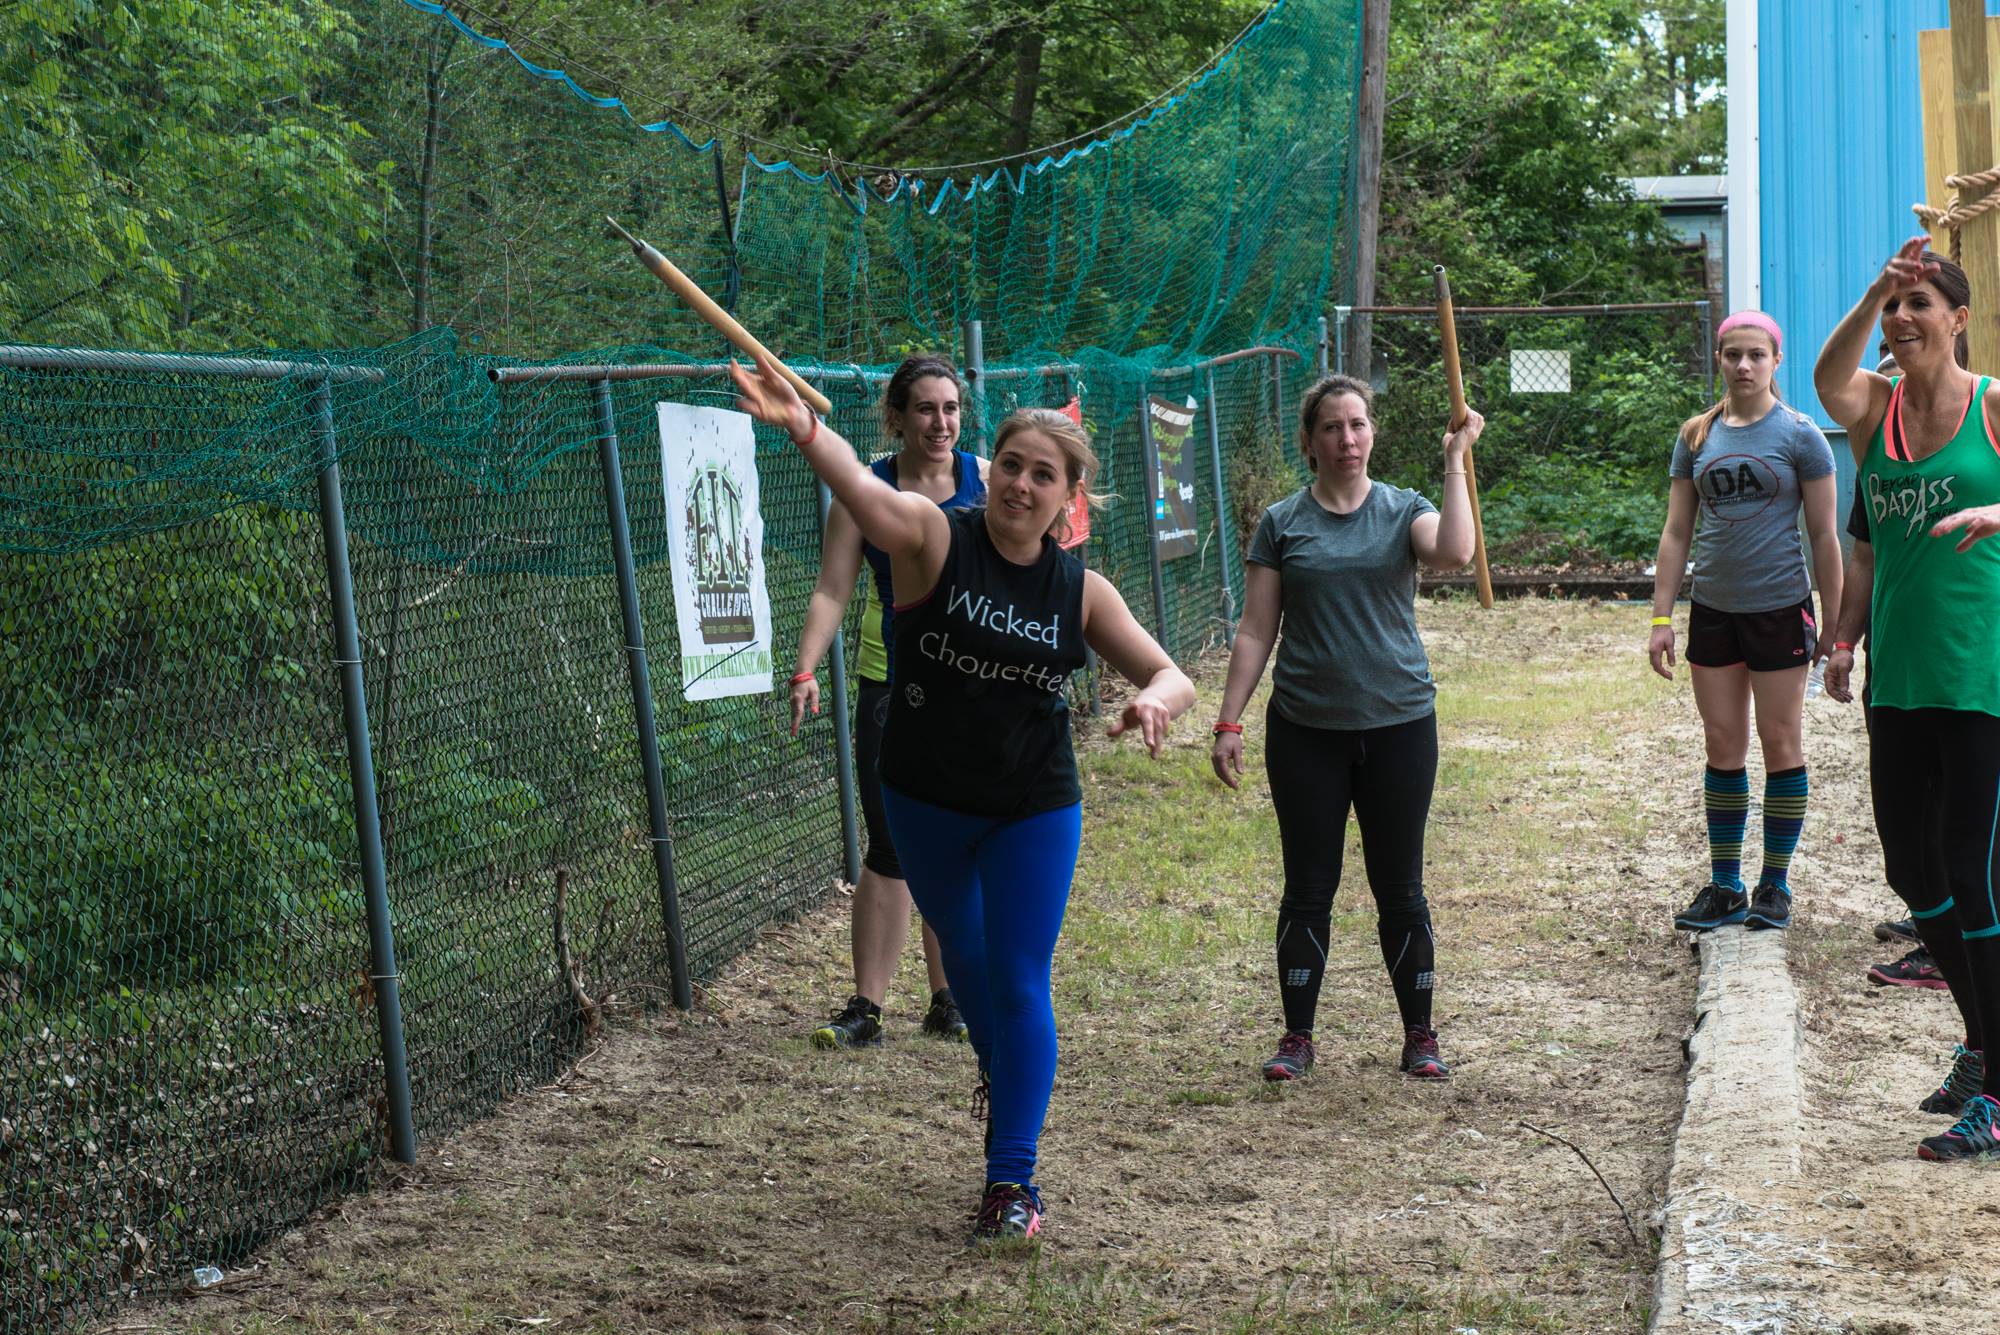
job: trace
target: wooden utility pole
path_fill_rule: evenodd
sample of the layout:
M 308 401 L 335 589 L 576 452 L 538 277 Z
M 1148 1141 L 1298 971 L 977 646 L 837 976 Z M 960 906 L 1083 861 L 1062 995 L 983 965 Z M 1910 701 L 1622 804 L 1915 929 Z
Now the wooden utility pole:
M 1952 114 L 1958 174 L 1980 173 L 1995 165 L 1990 31 L 1983 0 L 1950 0 L 1953 90 Z M 1970 365 L 1976 370 L 2000 368 L 2000 210 L 1968 220 L 1961 229 L 1960 259 L 1971 282 Z M 1960 205 L 1970 204 L 1989 193 L 1990 188 L 1965 186 L 1958 191 Z
M 1364 307 L 1375 305 L 1382 146 L 1390 9 L 1390 0 L 1363 0 L 1362 41 L 1363 72 L 1357 125 L 1354 187 L 1356 191 L 1353 306 Z M 1347 342 L 1347 364 L 1333 368 L 1368 380 L 1372 366 L 1372 319 L 1368 314 L 1353 315 Z

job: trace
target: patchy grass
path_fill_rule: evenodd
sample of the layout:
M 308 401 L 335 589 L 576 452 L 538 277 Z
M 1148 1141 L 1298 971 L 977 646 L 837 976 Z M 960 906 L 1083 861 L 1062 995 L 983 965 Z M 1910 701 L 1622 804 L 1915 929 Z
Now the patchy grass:
M 1699 737 L 1685 692 L 1646 673 L 1643 614 L 1631 607 L 1521 602 L 1486 614 L 1464 600 L 1422 607 L 1440 694 L 1443 757 L 1426 864 L 1439 941 L 1438 1022 L 1454 1080 L 1418 1086 L 1396 1074 L 1399 1034 L 1356 844 L 1337 907 L 1313 1078 L 1267 1086 L 1257 1068 L 1280 1031 L 1271 946 L 1281 862 L 1261 764 L 1261 702 L 1249 713 L 1249 781 L 1231 794 L 1208 774 L 1206 727 L 1220 683 L 1220 661 L 1203 672 L 1204 700 L 1159 763 L 1096 738 L 1085 744 L 1086 849 L 1055 967 L 1062 1057 L 1039 1174 L 1050 1216 L 1042 1245 L 996 1257 L 962 1247 L 981 1181 L 968 1051 L 918 1037 L 924 981 L 913 949 L 888 1006 L 889 1045 L 868 1053 L 815 1053 L 804 1036 L 849 991 L 845 900 L 764 936 L 687 1014 L 631 1018 L 559 1084 L 515 1099 L 461 1136 L 426 1143 L 403 1183 L 342 1203 L 214 1290 L 139 1315 L 161 1328 L 201 1331 L 930 1331 L 1639 1332 L 1645 1325 L 1654 1256 L 1631 1241 L 1610 1198 L 1570 1151 L 1522 1129 L 1528 1119 L 1577 1141 L 1638 1215 L 1659 1202 L 1681 1100 L 1681 1052 L 1694 966 L 1665 923 L 1700 867 L 1681 832 L 1661 836 L 1651 813 L 1689 804 L 1698 768 L 1661 779 L 1657 736 Z

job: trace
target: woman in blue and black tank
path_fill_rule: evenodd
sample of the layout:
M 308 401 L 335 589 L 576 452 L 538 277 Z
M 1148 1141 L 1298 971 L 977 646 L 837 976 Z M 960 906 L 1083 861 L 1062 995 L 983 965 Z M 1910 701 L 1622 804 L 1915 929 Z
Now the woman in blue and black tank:
M 1277 659 L 1266 717 L 1266 768 L 1283 851 L 1284 887 L 1275 932 L 1284 1033 L 1262 1070 L 1267 1080 L 1294 1080 L 1308 1074 L 1316 1058 L 1313 1030 L 1351 806 L 1359 825 L 1367 879 L 1378 907 L 1378 934 L 1404 1031 L 1400 1070 L 1416 1079 L 1448 1076 L 1432 1020 L 1435 945 L 1423 880 L 1424 839 L 1439 757 L 1433 683 L 1415 619 L 1417 568 L 1460 569 L 1473 557 L 1474 531 L 1464 458 L 1484 427 L 1477 412 L 1444 439 L 1443 513 L 1418 492 L 1371 480 L 1367 470 L 1375 438 L 1370 388 L 1339 374 L 1317 381 L 1301 400 L 1300 445 L 1314 481 L 1266 510 L 1246 557 L 1246 598 L 1230 661 L 1212 755 L 1214 772 L 1233 789 L 1244 771 L 1241 719 L 1276 643 Z
M 857 461 L 849 445 L 812 415 L 771 365 L 760 362 L 755 373 L 733 367 L 741 410 L 785 430 L 870 541 L 889 553 L 896 596 L 896 672 L 880 758 L 883 800 L 912 895 L 939 938 L 947 976 L 968 1023 L 989 1098 L 985 1190 L 974 1218 L 972 1241 L 1031 1238 L 1041 1226 L 1041 1201 L 1032 1177 L 1057 1065 L 1050 971 L 1081 841 L 1080 789 L 1064 689 L 1089 648 L 1140 688 L 1108 733 L 1138 732 L 1156 758 L 1172 719 L 1194 704 L 1194 686 L 1137 622 L 1113 585 L 1057 545 L 1067 506 L 1086 489 L 1097 463 L 1084 429 L 1059 411 L 1026 408 L 1009 416 L 995 433 L 987 507 L 946 512 L 919 495 L 892 488 Z
M 801 634 L 796 668 L 790 682 L 793 735 L 808 713 L 819 713 L 818 667 L 840 627 L 864 561 L 873 577 L 862 621 L 857 665 L 855 771 L 868 844 L 853 898 L 851 932 L 854 991 L 843 1008 L 812 1032 L 813 1045 L 824 1048 L 873 1047 L 883 1042 L 882 1009 L 908 937 L 912 903 L 879 795 L 878 761 L 893 672 L 893 582 L 888 554 L 867 540 L 840 501 L 831 505 L 823 537 L 821 567 Z M 893 488 L 923 496 L 948 510 L 985 503 L 985 462 L 958 447 L 961 421 L 960 382 L 953 363 L 935 355 L 908 357 L 892 375 L 885 390 L 882 411 L 885 437 L 900 447 L 870 464 L 871 472 Z M 934 1037 L 964 1041 L 968 1030 L 946 981 L 936 937 L 927 922 L 921 932 L 931 998 L 921 1029 Z

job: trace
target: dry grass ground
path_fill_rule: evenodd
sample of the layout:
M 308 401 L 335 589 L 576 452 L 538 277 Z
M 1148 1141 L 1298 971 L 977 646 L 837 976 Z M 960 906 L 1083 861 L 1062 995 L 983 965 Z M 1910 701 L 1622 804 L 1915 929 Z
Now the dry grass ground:
M 203 1331 L 1196 1330 L 1579 1332 L 1643 1330 L 1652 1288 L 1652 1235 L 1683 1092 L 1681 1043 L 1690 1018 L 1694 962 L 1666 921 L 1700 873 L 1699 734 L 1684 681 L 1668 687 L 1645 671 L 1641 608 L 1519 601 L 1488 614 L 1460 599 L 1421 609 L 1440 693 L 1444 756 L 1429 848 L 1429 883 L 1440 941 L 1439 1026 L 1457 1074 L 1447 1085 L 1412 1085 L 1395 1072 L 1399 1037 L 1358 859 L 1351 851 L 1321 1014 L 1319 1070 L 1296 1087 L 1264 1086 L 1255 1068 L 1278 1034 L 1271 943 L 1279 860 L 1252 713 L 1250 783 L 1232 796 L 1208 776 L 1206 731 L 1220 672 L 1162 763 L 1094 742 L 1086 754 L 1086 850 L 1055 969 L 1062 1058 L 1040 1173 L 1050 1220 L 1040 1249 L 1002 1256 L 968 1255 L 962 1243 L 980 1183 L 969 1052 L 916 1036 L 923 980 L 913 952 L 897 982 L 886 1048 L 865 1054 L 818 1054 L 804 1035 L 848 991 L 843 901 L 776 932 L 708 989 L 696 1013 L 631 1019 L 560 1085 L 518 1099 L 453 1139 L 428 1142 L 403 1182 L 348 1201 L 266 1250 L 257 1266 L 198 1296 L 131 1313 L 117 1328 Z M 1846 945 L 1887 900 L 1813 907 L 1809 888 L 1800 936 L 1818 1050 L 1841 1054 L 1810 1086 L 1837 1119 L 1876 1074 L 1879 1054 L 1841 1027 L 1850 1013 L 1936 1017 L 1929 998 L 1858 999 Z M 1867 811 L 1852 782 L 1816 805 L 1801 880 L 1835 875 L 1810 852 L 1840 830 L 1857 856 Z M 1526 1128 L 1529 1123 L 1574 1140 L 1631 1210 L 1641 1242 L 1579 1155 Z M 1866 1119 L 1848 1139 L 1886 1155 L 1909 1150 Z M 1884 1107 L 1905 1095 L 1900 1069 L 1885 1084 Z M 1825 728 L 1858 732 L 1858 719 L 1830 713 Z

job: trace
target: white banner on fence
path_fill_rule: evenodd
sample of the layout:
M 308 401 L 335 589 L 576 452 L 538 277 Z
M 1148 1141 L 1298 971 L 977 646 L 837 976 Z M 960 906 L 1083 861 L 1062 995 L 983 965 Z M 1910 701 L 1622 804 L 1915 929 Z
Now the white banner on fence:
M 679 635 L 682 691 L 689 701 L 768 692 L 772 689 L 771 617 L 762 552 L 762 525 L 752 419 L 743 413 L 660 401 L 657 406 L 662 451 L 667 527 Z

